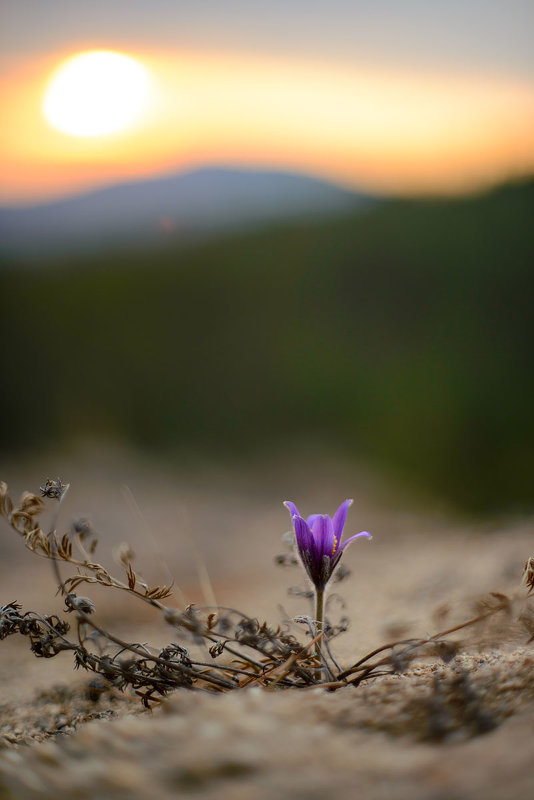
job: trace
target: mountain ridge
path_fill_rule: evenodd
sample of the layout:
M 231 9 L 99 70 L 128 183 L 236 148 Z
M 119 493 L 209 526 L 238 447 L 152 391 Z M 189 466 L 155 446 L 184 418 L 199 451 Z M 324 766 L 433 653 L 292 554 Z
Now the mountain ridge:
M 235 230 L 290 219 L 324 216 L 354 210 L 371 202 L 371 198 L 311 176 L 288 172 L 251 169 L 233 169 L 221 167 L 206 167 L 159 178 L 121 183 L 51 202 L 27 207 L 0 207 L 0 250 L 5 255 L 33 256 L 53 253 L 104 249 L 109 246 L 161 241 L 171 236 L 190 237 L 221 230 Z

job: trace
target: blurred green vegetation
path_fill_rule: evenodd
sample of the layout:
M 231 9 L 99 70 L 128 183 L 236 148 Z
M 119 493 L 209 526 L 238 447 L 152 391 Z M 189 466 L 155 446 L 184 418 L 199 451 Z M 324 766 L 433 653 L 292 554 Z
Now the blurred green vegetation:
M 424 201 L 396 201 L 332 221 L 294 224 L 199 243 L 57 264 L 44 263 L 32 268 L 4 264 L 0 273 L 3 386 L 0 396 L 1 446 L 5 451 L 91 435 L 119 437 L 144 447 L 172 450 L 175 446 L 244 453 L 276 441 L 321 436 L 347 454 L 388 469 L 470 511 L 534 509 L 532 481 L 534 369 L 534 248 L 532 230 L 534 182 L 525 181 L 476 198 Z

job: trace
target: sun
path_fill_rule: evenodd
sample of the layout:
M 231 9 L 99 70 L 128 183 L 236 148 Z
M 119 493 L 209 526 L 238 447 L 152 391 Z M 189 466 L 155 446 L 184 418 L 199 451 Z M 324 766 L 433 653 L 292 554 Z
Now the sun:
M 98 137 L 117 132 L 127 127 L 137 119 L 146 104 L 148 85 L 148 72 L 141 63 L 126 55 L 112 51 L 95 51 L 80 52 L 64 61 L 53 76 L 46 91 L 43 102 L 43 113 L 50 124 L 61 132 L 78 137 Z

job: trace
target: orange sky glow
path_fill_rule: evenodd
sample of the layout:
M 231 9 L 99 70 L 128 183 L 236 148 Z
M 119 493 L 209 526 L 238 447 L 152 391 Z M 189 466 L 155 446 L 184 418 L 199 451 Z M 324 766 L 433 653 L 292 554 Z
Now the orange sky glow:
M 0 136 L 1 201 L 2 205 L 40 202 L 123 180 L 162 174 L 205 164 L 254 166 L 312 173 L 358 189 L 381 193 L 453 192 L 475 188 L 534 170 L 534 89 L 527 81 L 491 76 L 389 71 L 369 67 L 260 56 L 234 56 L 195 52 L 172 54 L 120 50 L 147 67 L 150 87 L 145 112 L 126 129 L 97 138 L 73 137 L 55 130 L 42 115 L 43 96 L 54 69 L 75 49 L 11 67 L 0 80 L 4 118 Z

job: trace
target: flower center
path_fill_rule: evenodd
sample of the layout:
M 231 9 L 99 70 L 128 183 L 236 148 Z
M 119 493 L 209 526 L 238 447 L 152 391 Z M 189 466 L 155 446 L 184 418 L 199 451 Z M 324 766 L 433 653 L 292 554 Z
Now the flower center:
M 335 553 L 337 548 L 338 540 L 336 536 L 334 534 L 334 542 L 332 552 L 332 557 Z

